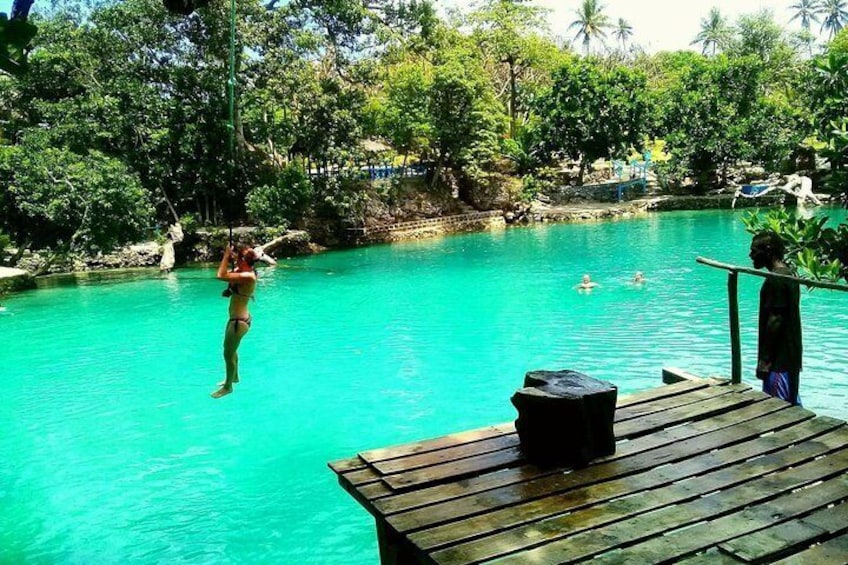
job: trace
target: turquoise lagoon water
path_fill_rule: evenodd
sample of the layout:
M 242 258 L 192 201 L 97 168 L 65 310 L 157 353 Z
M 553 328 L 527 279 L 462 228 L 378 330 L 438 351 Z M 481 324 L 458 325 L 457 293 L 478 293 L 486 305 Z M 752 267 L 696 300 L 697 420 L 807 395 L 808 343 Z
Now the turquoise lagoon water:
M 1 317 L 3 385 L 0 394 L 0 563 L 377 563 L 373 520 L 340 488 L 325 463 L 367 449 L 513 420 L 509 398 L 528 369 L 573 368 L 616 383 L 624 393 L 659 385 L 662 366 L 677 366 L 702 374 L 730 374 L 725 273 L 694 263 L 698 254 L 746 265 L 749 239 L 736 212 L 671 213 L 601 224 L 543 226 L 338 252 L 288 261 L 262 273 L 253 310 L 255 324 L 242 345 L 242 381 L 235 394 L 217 401 L 208 397 L 224 370 L 219 350 L 227 308 L 212 268 L 180 270 L 170 276 L 55 287 L 8 297 Z M 806 354 L 801 393 L 807 408 L 844 419 L 848 406 L 848 294 L 817 290 L 802 297 Z M 740 278 L 744 378 L 752 382 L 758 279 Z M 586 272 L 602 285 L 589 295 L 572 288 Z M 649 282 L 640 288 L 627 283 L 636 270 L 644 271 Z

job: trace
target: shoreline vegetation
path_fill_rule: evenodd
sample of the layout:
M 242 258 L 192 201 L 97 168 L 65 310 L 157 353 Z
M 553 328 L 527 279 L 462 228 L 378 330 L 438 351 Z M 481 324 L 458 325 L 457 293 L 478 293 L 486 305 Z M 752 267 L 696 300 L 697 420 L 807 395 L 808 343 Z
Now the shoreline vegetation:
M 511 224 L 615 218 L 654 210 L 723 207 L 739 189 L 748 196 L 793 186 L 833 198 L 848 190 L 848 11 L 831 13 L 817 32 L 802 18 L 802 35 L 779 14 L 761 10 L 730 20 L 713 8 L 687 50 L 651 53 L 639 46 L 640 34 L 622 20 L 616 29 L 602 3 L 584 0 L 569 27 L 570 42 L 548 25 L 547 10 L 521 0 L 481 0 L 442 17 L 431 0 L 307 2 L 240 0 L 232 17 L 217 4 L 138 0 L 95 4 L 71 0 L 48 5 L 29 2 L 12 18 L 25 35 L 0 30 L 0 265 L 37 274 L 155 265 L 161 260 L 163 267 L 216 259 L 231 224 L 248 243 L 277 246 L 280 257 L 333 248 Z M 810 272 L 836 274 L 833 259 L 848 265 L 848 225 L 833 233 L 780 216 L 789 235 L 822 235 L 819 255 L 803 262 Z M 614 31 L 619 42 L 604 41 Z
M 336 246 L 323 246 L 311 243 L 309 233 L 291 229 L 278 238 L 287 241 L 272 253 L 281 259 L 347 248 L 445 236 L 462 233 L 490 231 L 507 227 L 531 226 L 543 223 L 574 223 L 619 220 L 668 211 L 689 210 L 730 209 L 733 197 L 732 193 L 700 196 L 677 196 L 669 195 L 641 198 L 623 202 L 587 202 L 554 206 L 538 202 L 528 207 L 520 219 L 501 211 L 480 212 L 477 217 L 467 213 L 457 221 L 446 222 L 458 216 L 444 216 L 400 223 L 396 226 L 382 226 L 365 237 L 355 237 Z M 0 269 L 0 288 L 5 292 L 52 287 L 74 281 L 78 283 L 105 282 L 161 273 L 162 244 L 152 241 L 128 246 L 114 253 L 93 257 L 79 257 L 57 261 L 57 267 L 45 274 L 35 275 L 23 269 Z M 190 248 L 192 259 L 187 259 L 189 249 L 181 249 L 177 252 L 183 259 L 174 267 L 180 269 L 192 268 L 214 263 L 227 235 L 227 227 L 198 230 L 184 245 Z M 234 237 L 253 245 L 264 244 L 269 232 L 262 228 L 234 227 Z M 784 200 L 781 195 L 760 200 L 746 200 L 739 203 L 738 207 L 754 208 L 780 205 Z M 37 265 L 41 259 L 38 254 L 25 253 L 20 262 L 24 265 Z M 74 268 L 61 269 L 63 264 Z

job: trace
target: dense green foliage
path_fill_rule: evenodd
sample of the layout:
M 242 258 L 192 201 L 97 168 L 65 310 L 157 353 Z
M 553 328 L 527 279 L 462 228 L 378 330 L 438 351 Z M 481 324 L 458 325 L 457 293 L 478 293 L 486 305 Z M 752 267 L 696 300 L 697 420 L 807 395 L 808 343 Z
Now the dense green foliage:
M 844 191 L 848 158 L 848 41 L 837 1 L 825 15 L 823 3 L 798 2 L 792 9 L 806 36 L 788 34 L 768 12 L 747 15 L 732 23 L 716 10 L 707 14 L 695 42 L 703 51 L 647 54 L 638 49 L 639 31 L 592 0 L 581 4 L 571 28 L 576 48 L 557 44 L 545 25 L 546 13 L 524 0 L 485 0 L 469 11 L 439 20 L 429 0 L 238 1 L 236 167 L 227 165 L 227 87 L 228 3 L 214 1 L 186 16 L 166 11 L 159 0 L 129 0 L 98 4 L 63 2 L 28 18 L 39 31 L 26 49 L 0 34 L 0 59 L 27 61 L 27 73 L 0 73 L 0 228 L 16 246 L 87 250 L 105 249 L 139 238 L 152 226 L 190 217 L 196 225 L 249 222 L 271 225 L 348 225 L 366 220 L 369 199 L 381 199 L 389 192 L 361 179 L 366 166 L 391 163 L 400 167 L 422 162 L 430 168 L 418 190 L 449 194 L 461 178 L 459 198 L 467 198 L 469 186 L 506 173 L 524 177 L 524 187 L 540 187 L 551 181 L 536 169 L 574 160 L 583 172 L 597 157 L 625 159 L 648 138 L 663 140 L 671 160 L 662 166 L 664 180 L 684 190 L 703 190 L 722 184 L 727 171 L 742 160 L 784 173 L 811 165 L 814 156 L 827 161 L 829 187 Z M 822 36 L 834 35 L 829 45 L 815 45 L 816 23 L 828 21 Z M 608 35 L 619 45 L 605 46 Z
M 841 278 L 848 282 L 848 224 L 841 224 L 836 228 L 826 227 L 828 218 L 822 217 L 809 219 L 794 216 L 781 208 L 762 215 L 755 213 L 748 214 L 743 220 L 749 233 L 756 234 L 767 230 L 778 234 L 785 244 L 787 251 L 786 261 L 804 274 L 817 280 L 837 281 Z
M 554 73 L 553 84 L 547 93 L 539 97 L 536 106 L 539 115 L 545 118 L 539 122 L 539 136 L 547 155 L 562 154 L 581 161 L 581 167 L 602 157 L 611 157 L 623 154 L 627 147 L 638 143 L 643 134 L 643 123 L 646 115 L 645 80 L 642 75 L 623 66 L 616 66 L 608 70 L 588 60 L 575 60 L 564 65 Z

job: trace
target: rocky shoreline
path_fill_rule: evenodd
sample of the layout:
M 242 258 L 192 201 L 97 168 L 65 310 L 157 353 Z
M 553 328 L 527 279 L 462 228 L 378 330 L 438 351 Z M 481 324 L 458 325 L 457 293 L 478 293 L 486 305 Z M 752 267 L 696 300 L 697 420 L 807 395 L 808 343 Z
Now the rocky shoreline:
M 404 229 L 385 240 L 368 238 L 352 243 L 358 245 L 423 238 L 470 231 L 486 231 L 505 224 L 522 225 L 544 222 L 578 222 L 622 219 L 654 212 L 680 210 L 731 209 L 732 193 L 703 196 L 678 196 L 668 195 L 637 199 L 618 203 L 603 203 L 591 202 L 554 206 L 537 201 L 529 205 L 520 206 L 495 218 L 469 225 L 459 223 L 454 230 L 449 222 L 440 223 L 437 229 L 430 225 L 414 229 Z M 0 268 L 0 294 L 35 288 L 37 279 L 45 275 L 68 275 L 130 269 L 158 269 L 163 255 L 164 243 L 152 241 L 128 246 L 115 252 L 91 257 L 75 256 L 56 260 L 36 252 L 24 254 L 16 269 Z M 234 229 L 234 238 L 252 245 L 267 245 L 266 252 L 279 258 L 307 255 L 327 250 L 313 242 L 306 231 L 291 230 L 281 234 L 262 228 L 239 227 Z M 229 231 L 223 229 L 199 230 L 187 237 L 177 252 L 180 265 L 217 261 L 220 250 L 227 241 Z M 751 207 L 779 204 L 783 199 L 776 197 L 764 201 L 746 200 L 738 202 L 736 206 Z M 38 278 L 31 273 L 40 273 Z

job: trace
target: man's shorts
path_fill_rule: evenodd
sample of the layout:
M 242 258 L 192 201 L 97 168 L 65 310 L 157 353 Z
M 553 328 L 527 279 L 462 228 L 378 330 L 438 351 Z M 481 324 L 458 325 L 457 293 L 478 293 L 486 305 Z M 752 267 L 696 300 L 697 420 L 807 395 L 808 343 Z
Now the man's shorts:
M 791 394 L 790 377 L 789 372 L 769 372 L 767 376 L 763 381 L 763 392 L 770 395 L 791 403 Z M 800 394 L 798 394 L 796 405 L 802 406 Z

